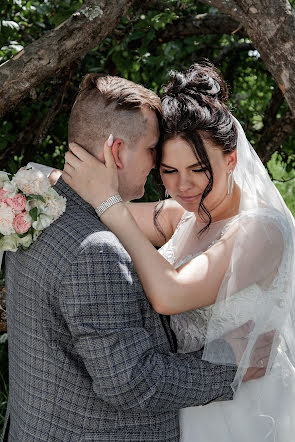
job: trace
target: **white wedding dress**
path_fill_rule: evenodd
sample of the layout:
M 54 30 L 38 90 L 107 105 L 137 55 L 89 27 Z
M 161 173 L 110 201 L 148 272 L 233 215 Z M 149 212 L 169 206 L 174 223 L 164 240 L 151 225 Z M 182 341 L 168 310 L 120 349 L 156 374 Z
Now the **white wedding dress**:
M 270 371 L 264 378 L 243 383 L 236 394 L 233 401 L 218 401 L 202 406 L 186 408 L 180 411 L 181 442 L 290 442 L 295 439 L 295 375 L 294 368 L 287 355 L 282 340 L 279 346 L 278 352 Z M 185 212 L 172 237 L 159 251 L 176 269 L 206 250 L 222 237 L 225 231 L 236 222 L 237 217 L 215 222 L 211 224 L 209 231 L 199 239 L 197 234 L 200 229 L 193 213 Z M 215 321 L 216 327 L 211 338 L 222 336 L 225 332 L 236 328 L 248 321 L 253 313 L 253 302 L 258 308 L 263 306 L 272 294 L 272 290 L 276 292 L 283 290 L 284 279 L 291 276 L 283 275 L 284 259 L 279 252 L 280 263 L 276 278 L 263 290 L 258 284 L 253 283 L 228 298 L 227 303 L 226 315 Z M 178 352 L 183 353 L 193 352 L 204 347 L 208 330 L 208 326 L 212 313 L 213 305 L 195 310 L 171 316 L 171 327 L 175 333 L 178 345 Z M 271 330 L 278 323 L 285 301 L 281 297 L 272 310 L 266 329 Z M 262 223 L 269 222 L 268 229 L 271 229 L 271 222 L 274 226 L 281 217 L 274 212 L 267 213 L 266 221 L 262 218 Z M 246 262 L 255 257 L 255 250 L 245 250 Z M 273 261 L 277 258 L 272 256 L 269 261 Z

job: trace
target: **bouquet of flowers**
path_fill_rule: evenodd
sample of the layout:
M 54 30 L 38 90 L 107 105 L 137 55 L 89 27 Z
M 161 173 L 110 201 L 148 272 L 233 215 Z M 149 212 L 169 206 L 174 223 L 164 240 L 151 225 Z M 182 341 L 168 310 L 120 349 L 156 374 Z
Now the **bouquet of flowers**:
M 20 247 L 26 249 L 35 241 L 42 231 L 46 228 L 64 212 L 66 205 L 66 198 L 62 197 L 52 188 L 46 176 L 41 172 L 35 169 L 26 169 L 18 171 L 11 179 L 8 173 L 0 171 L 0 252 L 9 251 L 15 252 Z M 0 257 L 0 269 L 1 267 L 1 255 Z

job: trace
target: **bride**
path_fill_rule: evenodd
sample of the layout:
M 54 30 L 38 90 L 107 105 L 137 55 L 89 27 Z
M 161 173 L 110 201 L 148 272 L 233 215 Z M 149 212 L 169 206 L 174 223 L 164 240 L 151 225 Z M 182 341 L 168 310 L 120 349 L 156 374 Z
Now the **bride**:
M 181 409 L 181 441 L 232 442 L 292 441 L 295 430 L 295 383 L 294 296 L 294 220 L 253 149 L 249 144 L 241 126 L 226 107 L 227 91 L 223 80 L 212 65 L 195 64 L 185 73 L 176 73 L 166 88 L 162 100 L 163 114 L 161 138 L 157 154 L 157 163 L 163 183 L 171 199 L 159 204 L 151 203 L 123 204 L 118 196 L 118 189 L 117 168 L 112 155 L 112 135 L 104 146 L 105 166 L 77 145 L 71 145 L 71 152 L 67 153 L 63 179 L 96 209 L 102 220 L 119 238 L 131 256 L 147 296 L 157 312 L 171 316 L 171 326 L 177 338 L 179 352 L 191 352 L 204 347 L 203 359 L 218 364 L 233 364 L 209 344 L 214 340 L 249 320 L 253 320 L 253 328 L 232 385 L 236 397 L 230 402 L 214 402 L 205 406 Z M 277 331 L 265 378 L 241 383 L 247 368 L 261 364 L 252 358 L 252 350 L 258 335 L 273 329 Z M 157 251 L 152 244 L 162 247 Z

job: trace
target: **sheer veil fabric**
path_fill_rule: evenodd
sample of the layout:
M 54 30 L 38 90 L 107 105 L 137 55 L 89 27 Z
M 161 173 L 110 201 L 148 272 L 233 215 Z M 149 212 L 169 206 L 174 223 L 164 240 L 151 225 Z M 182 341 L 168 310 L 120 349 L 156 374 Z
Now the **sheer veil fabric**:
M 203 359 L 218 364 L 232 364 L 221 353 L 217 353 L 210 344 L 214 339 L 222 337 L 226 332 L 235 328 L 250 320 L 254 321 L 253 329 L 248 338 L 248 344 L 240 362 L 232 387 L 235 394 L 236 410 L 243 411 L 245 425 L 250 412 L 257 432 L 254 439 L 249 438 L 244 440 L 288 441 L 293 439 L 295 427 L 294 417 L 295 403 L 295 338 L 294 293 L 295 262 L 294 257 L 295 231 L 294 218 L 267 173 L 256 153 L 248 141 L 239 122 L 234 119 L 238 132 L 237 165 L 234 171 L 234 180 L 241 190 L 239 214 L 227 223 L 222 238 L 231 250 L 230 264 L 221 285 L 217 300 L 211 310 L 211 315 L 207 327 Z M 258 366 L 261 362 L 253 357 L 252 349 L 259 335 L 270 330 L 277 330 L 266 375 L 263 379 L 242 384 L 242 379 L 247 369 L 252 366 Z M 229 413 L 227 420 L 228 432 L 235 434 L 233 419 Z M 241 398 L 244 390 L 245 401 Z M 243 424 L 239 429 L 242 433 Z

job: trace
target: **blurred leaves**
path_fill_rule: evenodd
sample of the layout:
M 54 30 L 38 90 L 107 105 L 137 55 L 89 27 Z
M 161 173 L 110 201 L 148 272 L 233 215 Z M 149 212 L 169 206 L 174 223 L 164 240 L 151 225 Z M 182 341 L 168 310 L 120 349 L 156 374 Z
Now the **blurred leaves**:
M 17 110 L 8 114 L 2 122 L 0 133 L 0 156 L 1 168 L 13 172 L 21 165 L 29 161 L 34 161 L 60 168 L 63 166 L 63 156 L 67 148 L 67 121 L 81 78 L 88 72 L 106 73 L 112 75 L 119 75 L 148 87 L 158 93 L 162 92 L 164 84 L 168 81 L 170 72 L 174 70 L 183 70 L 195 62 L 206 59 L 213 61 L 222 72 L 230 90 L 230 106 L 233 113 L 242 123 L 249 139 L 254 147 L 263 130 L 264 116 L 276 87 L 275 83 L 255 48 L 247 49 L 251 42 L 248 38 L 241 38 L 238 34 L 224 35 L 193 35 L 164 41 L 162 37 L 166 27 L 179 20 L 205 13 L 218 14 L 217 10 L 192 0 L 160 0 L 148 8 L 138 6 L 131 8 L 121 20 L 114 32 L 106 38 L 100 46 L 92 50 L 74 66 L 69 67 L 71 72 L 69 76 L 59 73 L 45 84 L 39 86 Z M 28 44 L 64 21 L 83 4 L 83 0 L 46 0 L 42 2 L 19 0 L 3 0 L 0 6 L 0 61 L 4 62 Z M 276 148 L 287 174 L 293 171 L 295 166 L 294 151 L 295 136 L 293 135 Z M 58 88 L 62 88 L 64 82 L 65 87 L 61 105 L 58 113 L 39 141 L 37 135 L 42 123 L 54 105 Z M 153 185 L 148 181 L 146 199 L 152 199 L 156 196 Z M 277 113 L 276 120 L 288 110 L 285 101 Z

